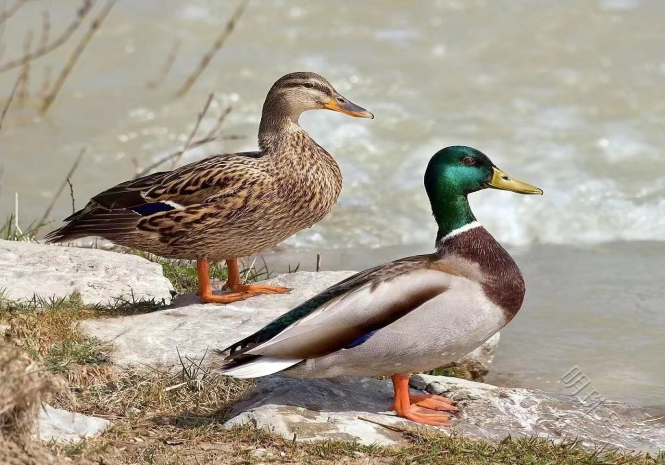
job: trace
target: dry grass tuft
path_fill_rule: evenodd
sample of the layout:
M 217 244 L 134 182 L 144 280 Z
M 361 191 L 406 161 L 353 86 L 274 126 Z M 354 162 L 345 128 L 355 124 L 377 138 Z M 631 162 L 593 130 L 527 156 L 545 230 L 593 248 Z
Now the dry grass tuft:
M 253 382 L 206 374 L 198 378 L 192 378 L 182 373 L 176 373 L 155 369 L 135 369 L 123 371 L 117 370 L 111 377 L 108 372 L 92 376 L 82 377 L 77 381 L 72 380 L 71 388 L 78 393 L 77 408 L 88 414 L 117 419 L 147 419 L 158 424 L 169 424 L 181 426 L 190 426 L 224 419 L 231 405 L 239 399 L 254 386 Z
M 80 297 L 75 296 L 60 304 L 60 308 L 48 310 L 37 309 L 18 312 L 8 312 L 4 316 L 8 326 L 4 333 L 15 345 L 23 349 L 33 359 L 40 362 L 48 369 L 55 372 L 63 371 L 69 366 L 73 364 L 95 365 L 108 363 L 108 354 L 111 348 L 95 339 L 89 337 L 81 332 L 78 321 L 84 318 L 93 316 L 94 312 L 81 308 Z M 69 303 L 71 308 L 67 309 Z
M 46 373 L 39 370 L 38 366 L 14 346 L 0 340 L 0 464 L 37 464 L 54 463 L 59 460 L 51 454 L 44 446 L 32 439 L 32 435 L 42 398 L 53 386 L 53 379 Z

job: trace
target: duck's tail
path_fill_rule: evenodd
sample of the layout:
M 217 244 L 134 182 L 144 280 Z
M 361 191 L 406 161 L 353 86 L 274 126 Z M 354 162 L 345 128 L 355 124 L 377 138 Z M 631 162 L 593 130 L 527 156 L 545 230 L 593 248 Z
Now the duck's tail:
M 48 243 L 72 241 L 81 238 L 89 236 L 101 236 L 110 239 L 115 235 L 132 233 L 135 229 L 137 223 L 141 216 L 131 210 L 121 209 L 86 208 L 75 213 L 65 219 L 66 224 L 50 233 L 45 238 Z
M 252 378 L 264 376 L 276 373 L 300 363 L 304 359 L 289 359 L 259 356 L 245 358 L 238 361 L 232 361 L 222 366 L 222 374 L 237 378 Z

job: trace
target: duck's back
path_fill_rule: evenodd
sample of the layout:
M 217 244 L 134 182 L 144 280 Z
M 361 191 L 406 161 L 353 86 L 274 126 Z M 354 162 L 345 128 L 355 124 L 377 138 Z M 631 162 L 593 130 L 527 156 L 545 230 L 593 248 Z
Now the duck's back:
M 162 172 L 122 183 L 93 197 L 86 207 L 69 218 L 67 224 L 49 236 L 51 241 L 68 241 L 87 236 L 101 236 L 117 244 L 143 250 L 167 257 L 216 260 L 247 256 L 273 246 L 302 229 L 309 227 L 323 218 L 336 202 L 341 190 L 342 180 L 338 165 L 330 155 L 304 133 L 292 135 L 270 152 L 248 152 L 218 155 L 186 165 L 170 172 Z

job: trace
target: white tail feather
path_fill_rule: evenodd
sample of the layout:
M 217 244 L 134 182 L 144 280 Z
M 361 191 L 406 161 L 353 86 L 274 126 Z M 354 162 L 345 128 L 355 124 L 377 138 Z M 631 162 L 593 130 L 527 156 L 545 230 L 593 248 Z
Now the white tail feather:
M 269 375 L 281 371 L 299 363 L 303 359 L 288 359 L 268 357 L 261 357 L 234 368 L 222 371 L 223 375 L 231 376 L 237 378 L 254 378 Z

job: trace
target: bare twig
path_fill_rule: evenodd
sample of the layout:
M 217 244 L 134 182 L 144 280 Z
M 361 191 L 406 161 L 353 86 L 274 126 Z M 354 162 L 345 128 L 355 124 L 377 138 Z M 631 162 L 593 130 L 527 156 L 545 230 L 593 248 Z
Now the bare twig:
M 0 73 L 22 66 L 25 61 L 33 61 L 51 52 L 66 43 L 73 34 L 80 26 L 89 12 L 91 11 L 93 5 L 91 0 L 84 0 L 81 7 L 77 11 L 76 16 L 74 19 L 60 35 L 50 43 L 32 52 L 27 56 L 23 56 L 0 65 Z
M 197 121 L 186 142 L 179 154 L 173 159 L 171 169 L 175 168 L 180 161 L 183 155 L 188 149 L 192 143 L 197 132 L 201 122 L 207 113 L 214 96 L 212 92 L 208 97 L 203 109 L 198 115 Z
M 164 391 L 166 393 L 184 386 L 188 384 L 188 382 L 181 382 L 181 383 L 165 388 Z
M 206 136 L 203 139 L 216 137 L 216 135 L 219 131 L 224 123 L 226 119 L 231 112 L 233 107 L 228 106 L 221 114 L 216 123 Z M 235 137 L 230 137 L 228 138 L 232 139 Z
M 22 237 L 23 233 L 20 228 L 19 225 L 19 195 L 17 191 L 15 194 L 15 205 L 14 214 L 15 230 L 18 231 Z
M 29 84 L 30 62 L 26 60 L 23 64 L 21 71 L 21 76 L 20 85 L 17 91 L 17 101 L 22 104 L 28 96 L 29 90 Z M 24 56 L 29 56 L 32 45 L 34 34 L 33 30 L 29 30 L 26 35 L 24 42 Z
M 38 49 L 42 49 L 47 46 L 50 34 L 51 25 L 50 20 L 50 15 L 48 10 L 44 10 L 42 13 L 42 27 Z
M 159 76 L 154 81 L 150 81 L 145 85 L 149 88 L 155 88 L 160 86 L 164 81 L 167 75 L 171 69 L 175 61 L 180 45 L 180 40 L 176 39 L 173 44 L 164 66 L 163 67 Z
M 403 427 L 400 426 L 383 423 L 375 420 L 360 416 L 359 415 L 357 419 L 381 426 L 387 429 L 398 432 L 410 432 L 410 429 Z
M 22 6 L 27 3 L 27 0 L 17 0 L 10 8 L 0 13 L 0 24 L 4 24 L 7 20 L 17 13 Z
M 321 253 L 317 253 L 316 260 L 316 272 L 320 272 L 321 268 Z
M 137 160 L 133 158 L 133 163 L 135 167 L 135 174 L 134 179 L 136 179 L 146 175 L 159 166 L 171 160 L 180 154 L 181 150 L 177 151 L 165 156 L 143 169 L 141 169 Z M 221 140 L 231 140 L 242 139 L 244 136 L 234 135 L 228 135 L 230 136 L 219 137 L 221 136 L 205 137 L 201 138 L 191 143 L 188 150 L 213 142 Z
M 216 39 L 209 51 L 203 56 L 199 64 L 192 74 L 187 78 L 185 82 L 177 92 L 176 95 L 180 97 L 187 93 L 207 67 L 211 61 L 224 44 L 227 39 L 234 30 L 238 22 L 245 10 L 250 0 L 243 0 L 237 8 L 221 33 Z
M 240 138 L 237 136 L 229 136 L 222 138 L 218 134 L 226 118 L 232 110 L 231 107 L 226 108 L 220 116 L 211 131 L 203 137 L 197 140 L 193 140 L 203 118 L 207 112 L 213 97 L 212 92 L 208 98 L 203 109 L 198 115 L 197 121 L 194 128 L 190 134 L 186 143 L 181 150 L 170 154 L 160 159 L 141 170 L 136 170 L 135 179 L 146 175 L 159 166 L 167 162 L 172 161 L 172 167 L 175 167 L 182 157 L 185 152 L 204 144 L 222 139 L 235 139 Z
M 72 211 L 73 215 L 76 211 L 75 204 L 74 190 L 72 182 L 70 177 L 68 177 L 67 180 L 66 180 L 69 186 L 70 190 L 70 196 L 72 203 Z
M 136 170 L 134 178 L 135 179 L 142 177 L 150 173 L 154 169 L 166 162 L 179 155 L 181 151 L 178 151 L 170 154 L 158 160 L 146 167 L 147 168 L 141 169 L 138 165 L 138 161 L 135 165 Z M 202 143 L 204 144 L 208 142 L 213 142 L 209 140 Z M 193 147 L 197 147 L 194 144 Z
M 22 79 L 22 74 L 19 74 L 16 81 L 14 86 L 9 96 L 6 101 L 1 114 L 0 115 L 0 130 L 1 130 L 7 113 L 15 95 L 18 87 Z
M 77 158 L 63 181 L 59 187 L 51 202 L 47 208 L 38 224 L 39 226 L 44 225 L 52 210 L 57 200 L 60 196 L 65 187 L 75 171 L 79 165 L 86 151 L 85 147 L 81 149 L 81 150 Z
M 42 116 L 47 112 L 63 85 L 78 59 L 92 38 L 95 33 L 101 26 L 103 22 L 115 4 L 117 0 L 108 0 L 106 4 L 98 16 L 92 22 L 88 30 L 81 40 L 77 45 L 65 66 L 56 80 L 53 89 L 45 99 L 39 112 Z
M 40 98 L 45 98 L 48 93 L 50 86 L 51 80 L 52 68 L 50 64 L 48 64 L 44 67 L 44 71 L 42 85 L 39 94 Z

